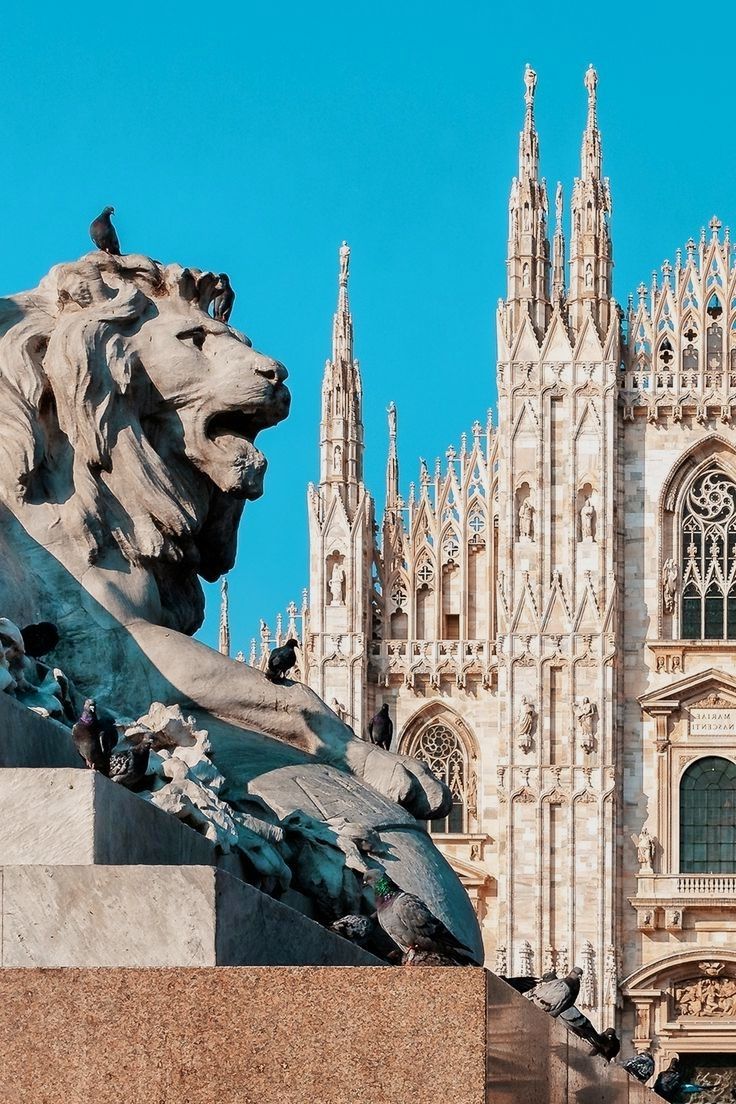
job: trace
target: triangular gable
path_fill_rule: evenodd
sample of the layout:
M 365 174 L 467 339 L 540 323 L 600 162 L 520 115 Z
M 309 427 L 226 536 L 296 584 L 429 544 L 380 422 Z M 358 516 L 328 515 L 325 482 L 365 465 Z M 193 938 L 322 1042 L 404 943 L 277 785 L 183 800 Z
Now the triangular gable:
M 515 361 L 537 361 L 539 357 L 539 346 L 530 317 L 526 314 L 513 345 L 511 359 Z
M 567 329 L 557 307 L 554 313 L 543 342 L 541 356 L 541 360 L 564 361 L 570 361 L 573 355 L 572 347 Z
M 592 316 L 588 313 L 585 317 L 579 333 L 574 355 L 576 360 L 599 361 L 603 359 L 603 348 Z

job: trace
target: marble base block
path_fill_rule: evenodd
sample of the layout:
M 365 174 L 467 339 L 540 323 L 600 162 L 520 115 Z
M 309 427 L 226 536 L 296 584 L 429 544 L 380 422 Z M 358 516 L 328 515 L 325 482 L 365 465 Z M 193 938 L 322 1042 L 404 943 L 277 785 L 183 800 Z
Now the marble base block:
M 16 865 L 155 864 L 217 864 L 215 845 L 185 824 L 96 772 L 85 769 L 5 768 L 0 771 L 0 866 Z
M 3 967 L 181 967 L 227 965 L 380 965 L 379 960 L 286 906 L 223 871 L 203 866 L 147 866 L 11 866 L 0 870 L 1 963 Z

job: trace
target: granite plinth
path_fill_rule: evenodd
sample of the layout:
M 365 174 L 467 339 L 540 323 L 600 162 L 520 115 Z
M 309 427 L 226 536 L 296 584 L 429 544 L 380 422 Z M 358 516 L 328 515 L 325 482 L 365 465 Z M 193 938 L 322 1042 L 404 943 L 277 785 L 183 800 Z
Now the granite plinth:
M 0 771 L 0 866 L 115 864 L 217 864 L 216 845 L 185 824 L 96 772 L 85 769 L 5 768 Z
M 497 979 L 480 969 L 298 968 L 150 969 L 152 970 L 6 970 L 2 975 L 3 999 L 0 1003 L 0 1098 L 7 1104 L 119 1104 L 122 1094 L 127 1104 L 356 1104 L 432 1104 L 445 1099 L 457 1104 L 537 1104 L 656 1104 L 657 1098 L 619 1068 L 586 1056 L 587 1047 Z
M 654 1104 L 661 1099 L 627 1074 L 619 1065 L 607 1063 L 601 1056 L 590 1056 L 590 1046 L 567 1030 L 563 1024 L 530 1005 L 529 1001 L 496 976 L 486 971 L 488 1101 L 494 1104 L 631 1104 Z
M 0 964 L 4 967 L 177 967 L 228 965 L 380 965 L 380 960 L 222 870 L 201 866 L 11 866 L 0 869 Z

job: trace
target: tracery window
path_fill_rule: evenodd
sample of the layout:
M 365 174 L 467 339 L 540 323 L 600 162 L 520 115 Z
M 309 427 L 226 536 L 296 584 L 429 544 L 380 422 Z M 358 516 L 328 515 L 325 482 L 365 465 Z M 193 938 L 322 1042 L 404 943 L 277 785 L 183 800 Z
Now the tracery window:
M 736 764 L 721 757 L 712 756 L 697 760 L 684 773 L 680 787 L 680 873 L 736 873 Z
M 440 720 L 433 720 L 416 735 L 409 745 L 408 755 L 425 763 L 434 774 L 447 784 L 452 794 L 453 804 L 447 819 L 429 821 L 429 831 L 435 833 L 468 833 L 471 820 L 476 818 L 476 795 L 477 791 L 475 766 L 464 743 L 449 725 Z
M 685 499 L 682 527 L 682 610 L 681 637 L 685 639 L 736 639 L 736 482 L 719 469 L 702 474 L 692 485 Z

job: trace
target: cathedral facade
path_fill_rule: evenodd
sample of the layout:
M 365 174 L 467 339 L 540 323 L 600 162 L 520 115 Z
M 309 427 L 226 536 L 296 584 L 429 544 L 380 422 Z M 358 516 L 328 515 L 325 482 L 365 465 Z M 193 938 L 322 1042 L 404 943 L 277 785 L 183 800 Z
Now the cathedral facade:
M 423 759 L 448 782 L 455 801 L 451 813 L 429 828 L 477 904 L 490 966 L 505 975 L 584 967 L 579 1004 L 599 1028 L 615 1024 L 639 1051 L 653 1046 L 660 1064 L 686 1051 L 698 1067 L 736 1065 L 736 273 L 729 236 L 716 219 L 622 309 L 613 298 L 609 182 L 603 175 L 595 70 L 586 73 L 587 107 L 580 170 L 571 194 L 568 248 L 559 185 L 551 229 L 534 117 L 535 73 L 525 73 L 525 114 L 509 208 L 508 287 L 497 318 L 498 419 L 477 422 L 432 470 L 422 461 L 418 480 L 402 494 L 397 454 L 397 411 L 390 408 L 385 512 L 378 528 L 373 497 L 363 482 L 362 384 L 348 299 L 349 249 L 340 250 L 339 298 L 322 392 L 319 483 L 309 487 L 310 585 L 302 616 L 304 678 L 361 735 L 380 704 L 389 703 L 396 751 Z M 290 631 L 299 619 L 292 603 Z

